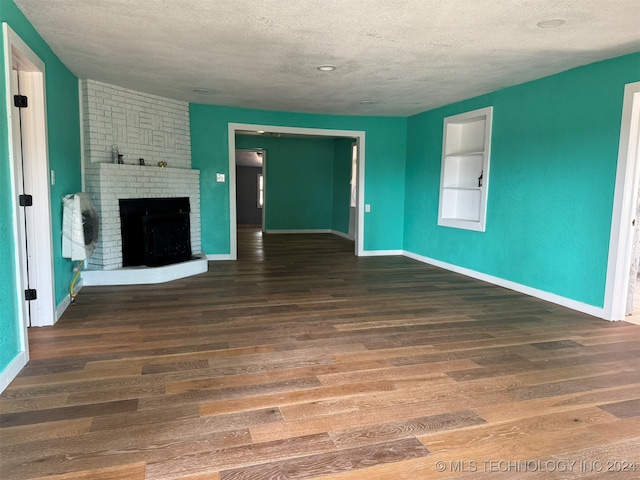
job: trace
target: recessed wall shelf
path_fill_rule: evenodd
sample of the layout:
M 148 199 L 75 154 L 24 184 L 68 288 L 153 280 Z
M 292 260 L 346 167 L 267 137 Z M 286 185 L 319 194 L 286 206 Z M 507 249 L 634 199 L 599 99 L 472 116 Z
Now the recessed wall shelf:
M 480 231 L 485 231 L 486 204 L 488 189 L 492 116 L 493 107 L 487 107 L 476 110 L 444 118 L 443 146 L 438 225 Z

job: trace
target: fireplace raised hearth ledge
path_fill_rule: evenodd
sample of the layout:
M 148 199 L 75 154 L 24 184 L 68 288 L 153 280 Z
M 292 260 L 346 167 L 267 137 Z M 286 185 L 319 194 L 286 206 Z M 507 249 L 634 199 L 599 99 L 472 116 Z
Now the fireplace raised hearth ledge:
M 157 267 L 136 266 L 109 270 L 86 270 L 82 272 L 83 286 L 125 285 L 148 284 L 155 284 L 162 283 L 203 273 L 208 272 L 208 262 L 205 254 L 196 254 L 193 259 L 183 262 Z

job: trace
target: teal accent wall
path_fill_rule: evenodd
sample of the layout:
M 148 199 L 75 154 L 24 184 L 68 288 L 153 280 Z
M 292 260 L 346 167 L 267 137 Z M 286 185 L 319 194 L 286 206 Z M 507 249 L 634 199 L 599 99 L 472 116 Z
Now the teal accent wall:
M 353 139 L 340 139 L 334 139 L 333 191 L 333 195 L 332 230 L 346 234 L 349 234 L 349 216 L 351 196 L 351 181 L 352 151 Z
M 636 53 L 578 68 L 408 118 L 404 244 L 405 250 L 528 286 L 598 307 L 603 307 L 610 230 L 621 121 L 624 85 L 640 79 L 640 54 Z M 443 121 L 444 117 L 486 106 L 493 106 L 493 130 L 486 227 L 484 233 L 437 226 Z
M 367 117 L 323 115 L 255 110 L 195 104 L 190 104 L 192 165 L 201 172 L 201 200 L 202 244 L 203 251 L 208 254 L 226 254 L 230 253 L 229 222 L 229 192 L 227 183 L 217 183 L 215 179 L 216 173 L 229 173 L 228 150 L 228 123 L 236 123 L 345 130 L 366 131 L 365 202 L 371 204 L 371 212 L 365 215 L 364 236 L 364 250 L 389 250 L 403 248 L 403 217 L 405 193 L 405 163 L 406 159 L 407 119 L 392 117 Z
M 72 262 L 61 257 L 61 199 L 64 194 L 81 191 L 80 137 L 79 104 L 77 79 L 60 61 L 11 0 L 1 0 L 0 21 L 6 22 L 39 57 L 45 64 L 49 158 L 50 168 L 56 170 L 56 185 L 51 187 L 52 224 L 55 294 L 58 304 L 68 293 L 68 287 L 72 278 Z M 5 286 L 0 300 L 0 372 L 15 358 L 19 351 L 17 289 L 15 282 L 14 257 L 16 246 L 13 241 L 12 208 L 9 153 L 6 137 L 7 133 L 6 112 L 8 107 L 4 93 L 0 96 L 0 125 L 2 142 L 0 146 L 0 241 L 4 247 L 0 262 L 0 281 Z M 6 87 L 3 74 L 0 86 L 5 93 Z M 4 39 L 2 39 L 2 51 L 4 52 Z
M 80 192 L 82 188 L 80 126 L 79 108 L 78 80 L 57 58 L 47 61 L 47 100 L 49 155 L 50 169 L 56 170 L 56 183 L 51 188 L 51 197 L 55 291 L 56 303 L 60 303 L 69 293 L 69 287 L 74 275 L 72 269 L 74 264 L 68 259 L 62 257 L 62 197 L 68 194 Z
M 264 148 L 266 152 L 265 176 L 266 180 L 265 191 L 265 230 L 331 229 L 332 220 L 333 180 L 333 139 L 326 139 L 246 136 L 236 135 L 236 148 Z

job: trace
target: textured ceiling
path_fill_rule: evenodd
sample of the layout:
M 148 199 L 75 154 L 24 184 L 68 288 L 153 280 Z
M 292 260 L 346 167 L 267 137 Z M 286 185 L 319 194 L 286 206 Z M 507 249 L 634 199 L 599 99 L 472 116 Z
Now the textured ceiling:
M 361 115 L 392 115 L 405 116 L 596 61 L 640 50 L 640 0 L 185 0 L 13 0 L 74 75 L 166 97 L 191 102 L 274 110 Z M 559 18 L 567 22 L 556 28 L 541 28 L 536 25 L 539 21 Z M 332 72 L 319 72 L 316 67 L 327 63 L 338 67 Z M 193 89 L 206 89 L 209 93 L 196 93 Z

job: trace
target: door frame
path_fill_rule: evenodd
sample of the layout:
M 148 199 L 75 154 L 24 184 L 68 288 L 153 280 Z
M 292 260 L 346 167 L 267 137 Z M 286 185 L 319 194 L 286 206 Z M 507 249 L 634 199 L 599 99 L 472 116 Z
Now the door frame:
M 12 194 L 13 228 L 15 248 L 16 286 L 26 285 L 27 261 L 25 250 L 25 241 L 29 241 L 29 275 L 31 287 L 36 288 L 38 298 L 30 304 L 32 326 L 54 325 L 56 312 L 54 288 L 51 201 L 49 178 L 48 135 L 47 128 L 45 64 L 33 51 L 7 24 L 3 22 L 7 115 L 9 158 Z M 13 66 L 21 66 L 21 93 L 29 97 L 29 107 L 22 112 L 23 133 L 22 144 L 26 154 L 25 172 L 21 172 L 20 123 L 12 100 Z M 22 348 L 28 353 L 28 343 L 26 323 L 28 313 L 23 288 L 18 287 L 17 296 Z M 33 195 L 33 206 L 29 208 L 28 224 L 33 226 L 25 231 L 23 207 L 18 205 L 18 195 L 23 192 L 18 184 L 23 174 L 27 193 Z
M 633 227 L 632 222 L 635 216 L 635 200 L 638 195 L 638 187 L 640 176 L 639 154 L 640 142 L 640 82 L 636 82 L 625 85 L 620 133 L 619 147 L 611 228 L 603 313 L 603 317 L 608 320 L 623 320 L 625 316 L 625 310 L 632 250 Z
M 237 241 L 235 155 L 236 146 L 235 141 L 236 131 L 262 131 L 272 133 L 334 137 L 355 138 L 358 146 L 358 160 L 357 165 L 358 171 L 355 244 L 355 255 L 360 256 L 364 255 L 364 189 L 365 153 L 365 132 L 352 130 L 333 130 L 314 128 L 293 127 L 236 123 L 229 122 L 228 127 L 229 174 L 229 223 L 230 245 L 230 260 L 237 260 Z M 265 170 L 263 164 L 263 176 Z
M 263 198 L 261 210 L 262 223 L 261 230 L 264 234 L 265 230 L 266 215 L 267 195 L 267 180 L 266 173 L 267 153 L 267 149 L 260 149 L 262 157 L 262 170 L 261 168 Z

